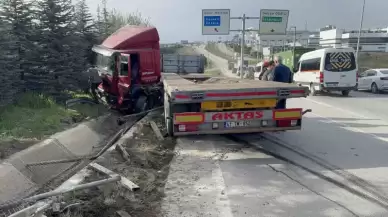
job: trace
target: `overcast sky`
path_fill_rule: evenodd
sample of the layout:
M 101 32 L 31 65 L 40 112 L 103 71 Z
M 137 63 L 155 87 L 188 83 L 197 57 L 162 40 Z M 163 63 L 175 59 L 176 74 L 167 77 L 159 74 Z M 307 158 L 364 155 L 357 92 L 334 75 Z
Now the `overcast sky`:
M 125 12 L 133 12 L 138 11 L 144 16 L 150 18 L 152 24 L 157 27 L 162 43 L 171 42 L 177 42 L 181 40 L 214 40 L 218 37 L 210 36 L 201 36 L 202 9 L 231 9 L 231 16 L 240 16 L 244 13 L 248 16 L 260 16 L 260 9 L 285 9 L 290 10 L 290 14 L 288 26 L 297 26 L 298 29 L 304 29 L 306 22 L 308 30 L 315 30 L 326 25 L 332 24 L 340 28 L 351 29 L 358 29 L 362 10 L 362 0 L 108 0 L 108 7 Z M 366 5 L 364 19 L 364 28 L 388 27 L 388 16 L 387 12 L 388 4 L 388 0 L 366 0 Z M 93 13 L 101 0 L 87 0 Z M 231 28 L 240 28 L 241 22 L 231 20 Z M 247 27 L 258 27 L 258 21 L 247 22 Z

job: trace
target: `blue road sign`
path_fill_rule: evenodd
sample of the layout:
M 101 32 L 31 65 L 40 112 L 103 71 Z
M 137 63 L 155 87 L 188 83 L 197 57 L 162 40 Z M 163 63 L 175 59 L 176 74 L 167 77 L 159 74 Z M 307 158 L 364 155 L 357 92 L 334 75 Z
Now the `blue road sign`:
M 221 26 L 221 17 L 219 16 L 204 16 L 204 26 Z

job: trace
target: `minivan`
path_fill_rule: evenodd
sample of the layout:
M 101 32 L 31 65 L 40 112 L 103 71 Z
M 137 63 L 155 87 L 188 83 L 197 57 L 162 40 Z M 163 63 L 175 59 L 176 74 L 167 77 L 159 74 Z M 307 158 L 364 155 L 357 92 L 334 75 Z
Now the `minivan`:
M 325 49 L 320 49 L 303 54 L 300 58 L 297 65 L 294 69 L 294 82 L 302 86 L 308 86 L 310 89 L 310 95 L 316 95 L 322 92 L 340 91 L 344 96 L 348 96 L 351 90 L 355 90 L 357 87 L 358 74 L 357 73 L 358 67 L 353 48 L 323 48 Z

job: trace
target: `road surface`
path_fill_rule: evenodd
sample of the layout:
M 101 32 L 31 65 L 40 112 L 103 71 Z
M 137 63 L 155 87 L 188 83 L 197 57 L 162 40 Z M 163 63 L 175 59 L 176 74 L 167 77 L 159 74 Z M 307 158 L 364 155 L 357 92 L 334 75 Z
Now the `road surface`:
M 186 137 L 178 139 L 178 156 L 172 165 L 165 192 L 166 196 L 163 207 L 166 216 L 218 216 L 222 217 L 255 216 L 293 216 L 297 217 L 324 216 L 388 216 L 388 133 L 388 95 L 375 95 L 365 92 L 352 92 L 348 98 L 335 94 L 288 100 L 288 107 L 296 107 L 311 108 L 313 112 L 305 116 L 302 131 L 266 134 L 238 135 L 240 142 L 221 136 L 208 136 Z M 216 64 L 222 66 L 224 60 L 208 55 Z

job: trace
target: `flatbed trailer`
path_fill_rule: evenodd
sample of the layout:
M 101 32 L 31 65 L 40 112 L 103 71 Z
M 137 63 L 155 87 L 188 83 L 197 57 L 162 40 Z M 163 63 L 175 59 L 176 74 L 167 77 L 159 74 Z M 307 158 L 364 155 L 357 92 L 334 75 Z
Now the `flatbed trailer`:
M 216 134 L 241 133 L 293 130 L 300 130 L 302 123 L 302 115 L 310 110 L 303 111 L 302 108 L 279 109 L 275 109 L 278 100 L 283 99 L 307 97 L 309 93 L 308 88 L 291 84 L 267 81 L 262 81 L 220 77 L 213 77 L 197 74 L 182 76 L 175 74 L 162 74 L 164 89 L 164 110 L 165 118 L 168 134 L 172 136 L 200 134 Z

